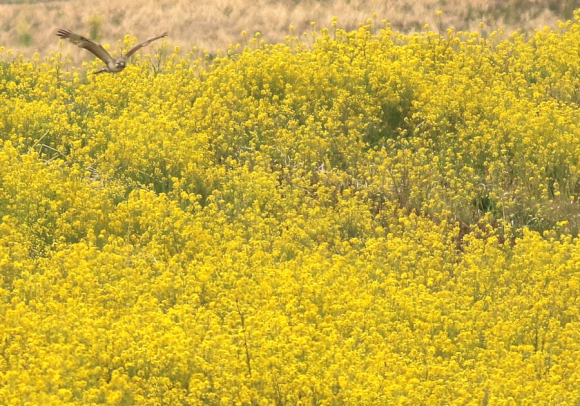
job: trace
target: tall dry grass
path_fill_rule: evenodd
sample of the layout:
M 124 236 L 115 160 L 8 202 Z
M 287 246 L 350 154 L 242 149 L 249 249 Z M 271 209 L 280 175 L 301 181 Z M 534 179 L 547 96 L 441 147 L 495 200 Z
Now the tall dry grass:
M 131 2 L 80 0 L 56 2 L 37 2 L 25 4 L 0 4 L 0 44 L 26 55 L 38 52 L 42 55 L 58 48 L 58 42 L 54 34 L 58 28 L 68 28 L 78 32 L 95 36 L 103 42 L 114 44 L 127 33 L 143 39 L 167 30 L 171 33 L 170 43 L 187 47 L 194 46 L 212 51 L 243 40 L 241 33 L 245 29 L 250 35 L 258 31 L 267 42 L 282 41 L 289 31 L 289 26 L 294 25 L 298 33 L 311 30 L 310 23 L 315 20 L 319 27 L 329 25 L 333 16 L 337 16 L 340 28 L 352 29 L 376 12 L 377 25 L 385 18 L 397 30 L 407 33 L 422 30 L 426 23 L 433 29 L 454 27 L 458 30 L 481 30 L 479 23 L 484 21 L 487 31 L 498 28 L 508 31 L 521 29 L 528 31 L 545 26 L 554 26 L 558 20 L 571 19 L 574 8 L 580 7 L 580 0 L 469 0 L 365 0 L 361 1 L 341 0 L 316 1 L 312 0 L 216 0 L 212 2 L 179 0 L 135 0 Z M 443 16 L 437 17 L 437 10 L 443 11 Z

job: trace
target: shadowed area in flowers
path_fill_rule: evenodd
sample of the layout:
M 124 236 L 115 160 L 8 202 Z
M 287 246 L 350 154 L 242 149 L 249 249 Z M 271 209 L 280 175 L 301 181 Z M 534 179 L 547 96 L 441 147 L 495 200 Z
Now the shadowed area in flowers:
M 576 20 L 532 35 L 444 31 L 405 35 L 370 20 L 355 31 L 314 28 L 306 42 L 294 35 L 273 46 L 255 37 L 214 55 L 159 43 L 155 56 L 136 55 L 122 74 L 87 75 L 102 65 L 98 60 L 79 70 L 58 54 L 42 60 L 10 57 L 0 49 L 0 308 L 0 404 L 44 404 L 192 405 L 203 404 L 404 404 L 575 404 L 579 403 L 580 304 L 579 241 L 580 148 L 579 109 L 580 24 Z M 129 48 L 136 39 L 127 36 L 122 46 Z

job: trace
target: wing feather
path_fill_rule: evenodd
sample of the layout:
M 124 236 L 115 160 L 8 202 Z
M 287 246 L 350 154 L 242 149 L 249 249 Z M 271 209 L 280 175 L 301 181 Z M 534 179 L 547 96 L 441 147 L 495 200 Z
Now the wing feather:
M 124 56 L 125 60 L 128 60 L 136 51 L 145 46 L 158 39 L 166 37 L 168 34 L 168 32 L 166 32 L 161 35 L 150 39 L 137 45 L 127 52 Z
M 64 39 L 68 39 L 74 44 L 82 48 L 86 49 L 92 53 L 97 57 L 107 64 L 113 60 L 111 56 L 101 45 L 94 41 L 90 39 L 72 32 L 71 30 L 60 29 L 57 33 L 58 36 Z

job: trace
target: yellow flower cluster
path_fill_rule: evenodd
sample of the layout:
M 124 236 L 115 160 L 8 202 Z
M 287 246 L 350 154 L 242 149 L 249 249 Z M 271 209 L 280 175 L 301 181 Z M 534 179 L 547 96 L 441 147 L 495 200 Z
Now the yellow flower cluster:
M 376 405 L 579 405 L 580 399 L 580 241 L 574 237 L 580 228 L 580 109 L 580 22 L 570 22 L 553 31 L 539 31 L 530 39 L 498 32 L 483 40 L 477 33 L 404 35 L 364 24 L 356 31 L 313 31 L 308 45 L 291 36 L 284 44 L 268 45 L 255 38 L 216 57 L 207 53 L 142 57 L 118 75 L 87 76 L 56 55 L 42 62 L 1 54 L 0 68 L 0 403 L 8 405 Z

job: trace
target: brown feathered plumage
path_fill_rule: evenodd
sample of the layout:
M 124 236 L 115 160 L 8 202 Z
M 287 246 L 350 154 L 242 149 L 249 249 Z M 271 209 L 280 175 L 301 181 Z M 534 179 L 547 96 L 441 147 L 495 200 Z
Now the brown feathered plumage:
M 70 40 L 74 44 L 91 52 L 105 63 L 106 67 L 93 73 L 98 73 L 107 72 L 114 73 L 122 71 L 126 66 L 128 59 L 138 50 L 156 40 L 168 36 L 167 32 L 159 36 L 150 39 L 135 46 L 124 55 L 119 58 L 114 58 L 98 43 L 90 39 L 72 32 L 71 30 L 59 29 L 57 35 L 62 38 Z

